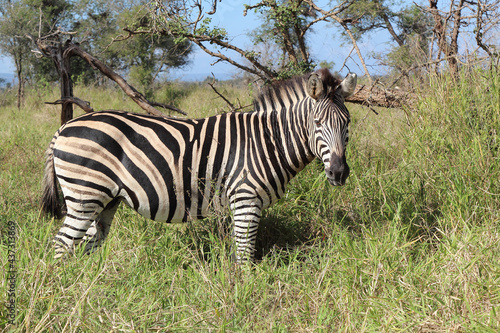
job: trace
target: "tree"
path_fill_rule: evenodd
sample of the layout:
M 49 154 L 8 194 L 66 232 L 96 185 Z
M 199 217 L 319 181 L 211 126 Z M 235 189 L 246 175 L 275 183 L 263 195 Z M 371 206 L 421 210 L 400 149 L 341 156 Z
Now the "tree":
M 358 39 L 362 38 L 366 33 L 381 29 L 387 30 L 390 34 L 395 42 L 401 47 L 404 43 L 404 38 L 402 34 L 397 32 L 394 26 L 398 18 L 398 13 L 392 9 L 395 4 L 393 0 L 360 0 L 354 2 L 346 9 L 345 14 L 349 19 L 352 24 L 352 33 L 355 38 Z
M 41 67 L 47 67 L 47 63 L 40 63 L 33 61 L 34 57 L 30 50 L 30 43 L 26 36 L 28 34 L 35 35 L 44 34 L 51 30 L 54 26 L 63 24 L 65 15 L 70 7 L 69 1 L 61 0 L 0 0 L 0 52 L 9 56 L 14 60 L 18 82 L 18 90 L 17 107 L 21 107 L 24 94 L 24 88 L 26 79 L 28 72 L 28 66 L 33 67 L 35 72 Z
M 118 2 L 107 0 L 87 0 L 83 1 L 65 0 L 0 0 L 0 52 L 11 57 L 16 65 L 19 82 L 19 107 L 22 99 L 26 79 L 30 77 L 38 81 L 43 80 L 53 82 L 59 79 L 59 75 L 50 59 L 42 57 L 36 60 L 30 49 L 32 46 L 26 36 L 40 37 L 48 35 L 56 30 L 76 32 L 75 39 L 92 53 L 97 54 L 111 66 L 124 73 L 130 73 L 139 83 L 143 83 L 145 88 L 149 88 L 158 75 L 172 67 L 178 67 L 186 64 L 190 50 L 189 41 L 175 44 L 172 36 L 149 38 L 145 36 L 132 36 L 121 29 L 127 26 L 138 28 L 148 21 L 149 11 L 143 9 L 147 2 L 142 0 L 133 0 L 125 2 Z M 76 58 L 72 65 L 72 75 L 86 83 L 96 79 L 96 74 L 81 58 Z
M 24 87 L 23 66 L 26 60 L 25 55 L 29 52 L 28 42 L 18 35 L 19 31 L 28 25 L 27 16 L 23 14 L 26 9 L 18 2 L 14 2 L 0 1 L 0 47 L 1 53 L 8 55 L 13 59 L 16 67 L 16 74 L 18 79 L 17 106 L 19 109 L 21 106 L 24 94 Z
M 274 66 L 262 61 L 261 54 L 254 49 L 248 50 L 231 43 L 227 31 L 223 28 L 211 25 L 211 17 L 217 10 L 217 0 L 210 1 L 210 12 L 203 7 L 208 2 L 201 0 L 186 0 L 182 1 L 169 1 L 165 2 L 155 1 L 150 2 L 150 10 L 154 19 L 149 27 L 143 29 L 129 30 L 134 34 L 172 35 L 179 41 L 188 40 L 197 45 L 205 52 L 220 61 L 224 61 L 267 82 L 283 78 L 279 71 L 275 70 Z M 292 70 L 296 72 L 303 72 L 314 67 L 306 46 L 306 34 L 317 22 L 330 21 L 338 23 L 343 29 L 349 33 L 348 20 L 338 16 L 355 1 L 347 0 L 336 6 L 326 9 L 320 8 L 311 0 L 264 0 L 254 5 L 245 7 L 245 13 L 250 9 L 256 9 L 272 23 L 273 34 L 280 36 L 284 59 L 288 60 Z M 351 38 L 352 42 L 367 76 L 371 80 L 362 56 L 354 38 Z
M 83 37 L 80 43 L 85 45 L 88 51 L 99 55 L 111 67 L 128 74 L 133 83 L 141 86 L 148 91 L 159 75 L 171 68 L 180 67 L 186 64 L 191 50 L 189 42 L 175 43 L 172 36 L 156 36 L 134 35 L 127 32 L 128 29 L 141 29 L 151 21 L 150 14 L 146 6 L 147 2 L 141 0 L 122 2 L 117 2 L 106 0 L 95 0 L 79 3 L 77 10 L 83 14 L 72 24 L 71 30 L 78 32 L 78 35 Z M 86 66 L 81 74 L 85 78 L 92 79 L 95 73 Z
M 33 41 L 42 55 L 53 60 L 60 76 L 60 81 L 61 99 L 51 104 L 62 104 L 61 117 L 61 125 L 73 118 L 73 111 L 72 104 L 78 104 L 85 112 L 93 112 L 89 102 L 83 101 L 73 95 L 73 85 L 70 73 L 70 58 L 76 55 L 93 67 L 117 83 L 132 100 L 149 113 L 158 116 L 165 116 L 154 107 L 158 106 L 185 114 L 184 112 L 172 106 L 149 101 L 146 97 L 129 84 L 120 76 L 102 62 L 87 52 L 81 49 L 78 45 L 73 43 L 71 39 L 67 39 L 63 43 L 64 37 L 72 33 L 66 33 L 58 30 L 46 36 L 35 39 L 30 36 Z
M 414 4 L 396 9 L 398 5 L 392 0 L 374 0 L 376 1 L 358 0 L 346 10 L 346 15 L 352 18 L 352 32 L 354 37 L 359 40 L 366 37 L 379 30 L 385 30 L 391 37 L 393 45 L 389 52 L 383 54 L 378 56 L 379 60 L 391 69 L 399 73 L 406 73 L 407 70 L 416 64 L 421 64 L 427 62 L 428 58 L 429 44 L 429 38 L 432 34 L 432 20 L 430 16 Z M 344 35 L 346 38 L 350 36 Z
M 254 32 L 252 37 L 254 45 L 265 44 L 275 44 L 281 51 L 280 57 L 268 65 L 275 71 L 280 79 L 311 71 L 315 66 L 314 62 L 310 58 L 307 43 L 307 39 L 306 34 L 310 31 L 311 23 L 317 16 L 315 11 L 311 10 L 311 6 L 301 0 L 279 0 L 275 1 L 263 1 L 253 6 L 245 5 L 245 15 L 248 10 L 253 10 L 261 15 L 263 22 L 260 28 Z
M 499 65 L 498 61 L 500 58 L 500 52 L 498 42 L 498 28 L 500 25 L 500 1 L 484 1 L 478 0 L 477 3 L 475 23 L 474 34 L 475 32 L 475 39 L 478 46 L 480 48 L 487 54 L 491 61 L 490 66 Z
M 464 0 L 452 0 L 447 11 L 443 11 L 438 8 L 438 0 L 429 0 L 429 5 L 425 10 L 431 14 L 434 20 L 434 24 L 433 31 L 436 38 L 436 43 L 438 48 L 438 52 L 436 56 L 437 60 L 444 60 L 448 63 L 451 75 L 456 79 L 459 74 L 460 59 L 459 48 L 459 36 L 466 29 L 472 27 L 477 46 L 487 53 L 487 57 L 494 61 L 498 56 L 495 46 L 483 42 L 485 37 L 490 33 L 493 27 L 498 26 L 500 14 L 500 6 L 498 1 L 482 1 L 480 0 L 476 2 Z
M 429 4 L 428 11 L 432 14 L 435 23 L 433 31 L 437 38 L 437 43 L 440 53 L 444 54 L 447 60 L 452 77 L 458 77 L 458 39 L 461 29 L 466 23 L 462 17 L 462 11 L 464 7 L 465 0 L 452 1 L 449 13 L 446 16 L 441 14 L 437 7 L 438 1 L 436 0 L 429 0 Z
M 114 44 L 110 47 L 122 60 L 122 67 L 130 69 L 130 78 L 137 84 L 143 87 L 147 92 L 152 88 L 152 84 L 161 73 L 166 71 L 170 68 L 175 68 L 184 66 L 188 61 L 188 57 L 192 50 L 189 40 L 175 42 L 174 38 L 170 35 L 156 35 L 134 34 L 128 32 L 133 31 L 149 26 L 152 19 L 149 11 L 145 10 L 145 6 L 136 6 L 129 10 L 122 12 L 117 23 L 125 29 L 126 35 L 116 38 Z
M 211 15 L 216 14 L 218 0 L 210 0 L 210 11 L 204 8 L 205 2 L 201 0 L 166 1 L 165 2 L 155 1 L 149 3 L 152 20 L 146 25 L 135 29 L 130 27 L 126 29 L 131 35 L 142 35 L 153 36 L 160 35 L 173 36 L 176 42 L 183 42 L 187 40 L 197 45 L 205 52 L 215 58 L 217 62 L 222 61 L 227 62 L 267 83 L 312 69 L 314 65 L 307 50 L 306 34 L 317 22 L 333 22 L 339 25 L 349 35 L 367 77 L 372 81 L 358 46 L 349 26 L 352 22 L 351 18 L 343 16 L 343 12 L 355 1 L 345 1 L 336 6 L 326 9 L 319 7 L 311 0 L 292 0 L 288 1 L 268 0 L 261 1 L 255 5 L 245 7 L 245 13 L 252 9 L 257 10 L 270 22 L 269 29 L 264 28 L 259 31 L 260 36 L 280 35 L 280 39 L 275 39 L 273 45 L 278 45 L 283 57 L 283 66 L 276 66 L 265 59 L 257 48 L 246 49 L 233 44 L 225 28 L 211 25 Z M 363 98 L 353 98 L 352 101 L 356 103 L 385 106 L 389 107 L 400 106 L 406 95 L 397 91 L 389 93 L 374 87 L 367 88 L 359 85 L 358 94 Z M 231 104 L 230 109 L 235 109 Z
M 428 72 L 429 66 L 429 62 L 432 61 L 430 51 L 432 32 L 432 18 L 424 11 L 420 10 L 416 5 L 413 4 L 408 7 L 402 9 L 395 14 L 394 19 L 396 29 L 399 33 L 399 40 L 398 45 L 393 47 L 391 50 L 381 57 L 381 61 L 397 74 L 408 77 L 409 70 L 412 70 L 420 78 L 424 77 Z
M 490 59 L 492 65 L 498 57 L 497 47 L 498 43 L 498 32 L 497 28 L 500 21 L 500 3 L 496 0 L 481 0 L 477 1 L 457 0 L 452 0 L 441 6 L 446 9 L 439 8 L 438 0 L 429 0 L 427 7 L 415 4 L 397 9 L 396 2 L 389 0 L 378 0 L 372 1 L 358 0 L 346 9 L 345 13 L 351 16 L 353 24 L 351 31 L 356 39 L 362 38 L 379 29 L 384 29 L 391 35 L 395 45 L 390 51 L 381 57 L 382 62 L 400 73 L 399 77 L 406 76 L 411 72 L 421 71 L 421 78 L 434 66 L 436 72 L 440 67 L 440 63 L 447 63 L 449 72 L 454 78 L 458 77 L 460 66 L 471 61 L 475 63 Z M 460 36 L 464 34 L 468 34 L 461 40 L 467 40 L 461 48 Z M 477 48 L 473 46 L 474 38 Z
M 66 25 L 81 29 L 86 32 L 81 41 L 75 43 L 77 32 L 67 32 L 59 26 L 51 31 L 56 25 L 51 23 L 48 31 L 42 35 L 42 31 L 46 31 L 47 22 L 40 17 L 38 39 L 30 33 L 25 33 L 36 47 L 38 54 L 53 61 L 57 71 L 61 94 L 61 98 L 56 104 L 62 104 L 61 119 L 62 124 L 73 117 L 73 103 L 80 105 L 86 112 L 91 110 L 88 102 L 81 101 L 73 95 L 73 76 L 88 76 L 90 66 L 82 66 L 82 62 L 86 61 L 93 68 L 97 68 L 104 74 L 117 82 L 133 100 L 150 113 L 161 115 L 160 111 L 156 110 L 153 105 L 165 107 L 178 112 L 182 112 L 176 108 L 151 102 L 106 65 L 78 47 L 80 42 L 90 46 L 98 45 L 103 42 L 91 28 L 95 25 L 89 24 L 90 21 L 103 23 L 106 28 L 97 28 L 101 33 L 114 31 L 104 21 L 116 22 L 119 20 L 107 19 L 111 12 L 109 8 L 95 7 L 93 1 L 83 2 L 80 9 L 87 8 L 83 13 L 73 17 L 77 20 L 68 20 Z M 134 45 L 134 53 L 123 47 L 112 54 L 117 55 L 112 59 L 118 64 L 124 64 L 125 69 L 130 70 L 131 66 L 128 62 L 139 59 L 137 68 L 141 68 L 145 71 L 158 67 L 157 74 L 162 66 L 168 63 L 179 66 L 184 63 L 182 59 L 176 59 L 181 55 L 177 54 L 170 59 L 165 58 L 155 62 L 154 56 L 142 56 L 148 51 L 147 46 L 152 44 L 152 54 L 156 53 L 155 47 L 166 47 L 168 43 L 174 44 L 171 36 L 162 36 L 160 44 L 156 38 L 150 44 Z M 54 15 L 61 12 L 57 8 L 70 9 L 70 7 L 64 7 L 50 6 L 52 3 L 45 2 L 45 11 Z M 147 17 L 139 16 L 139 20 L 135 21 L 136 15 L 126 21 L 140 27 L 143 19 L 147 21 Z M 76 55 L 79 60 L 76 70 L 70 66 L 70 59 Z M 130 34 L 125 38 L 118 37 L 113 39 L 113 42 L 129 40 Z M 110 43 L 103 51 L 107 50 L 115 44 Z M 58 0 L 58 4 L 62 4 L 62 0 Z M 166 51 L 162 54 L 170 54 Z M 151 76 L 150 81 L 155 78 Z M 98 10 L 97 14 L 93 10 Z M 117 24 L 112 25 L 117 28 Z

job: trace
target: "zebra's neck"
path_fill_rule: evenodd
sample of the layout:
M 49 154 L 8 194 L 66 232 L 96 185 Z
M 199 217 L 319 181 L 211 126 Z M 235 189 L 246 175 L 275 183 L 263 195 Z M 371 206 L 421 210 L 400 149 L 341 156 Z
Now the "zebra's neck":
M 309 147 L 308 142 L 308 114 L 311 107 L 311 100 L 307 97 L 292 104 L 282 107 L 281 110 L 269 110 L 260 112 L 269 126 L 265 126 L 266 131 L 270 144 L 274 145 L 275 149 L 277 150 L 283 167 L 293 176 L 300 171 L 315 158 Z

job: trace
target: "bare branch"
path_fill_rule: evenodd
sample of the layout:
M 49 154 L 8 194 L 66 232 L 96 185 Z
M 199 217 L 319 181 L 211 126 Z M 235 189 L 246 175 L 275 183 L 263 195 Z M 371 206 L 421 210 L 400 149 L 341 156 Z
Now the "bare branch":
M 155 106 L 170 110 L 181 114 L 187 116 L 187 113 L 178 108 L 174 107 L 174 106 L 157 102 L 151 101 L 148 102 L 153 106 Z M 163 118 L 164 117 L 166 116 L 162 114 Z
M 478 0 L 477 4 L 476 29 L 476 33 L 475 37 L 477 45 L 483 49 L 492 59 L 493 55 L 491 51 L 489 46 L 485 45 L 483 42 L 483 21 L 482 17 L 483 13 L 483 5 L 482 5 L 480 0 Z
M 64 51 L 65 55 L 76 55 L 87 61 L 92 67 L 97 69 L 103 73 L 103 74 L 117 83 L 128 96 L 142 108 L 150 114 L 163 117 L 168 117 L 160 111 L 156 109 L 153 105 L 160 106 L 180 113 L 186 116 L 186 113 L 174 107 L 158 103 L 154 103 L 146 99 L 146 97 L 139 92 L 133 87 L 126 82 L 126 80 L 116 73 L 110 68 L 96 58 L 81 49 L 76 44 L 72 44 Z
M 330 18 L 331 18 L 340 24 L 344 29 L 349 36 L 361 62 L 363 68 L 367 77 L 368 77 L 370 84 L 372 83 L 372 79 L 370 74 L 367 68 L 362 55 L 357 44 L 356 40 L 344 20 L 332 13 L 330 13 L 324 10 L 319 7 L 311 0 L 306 0 L 304 1 L 314 8 L 317 11 Z
M 188 35 L 186 37 L 197 45 L 205 52 L 210 55 L 220 59 L 229 63 L 238 68 L 258 76 L 265 81 L 272 81 L 276 75 L 266 67 L 259 63 L 256 58 L 252 54 L 241 49 L 235 46 L 225 42 L 219 40 L 215 40 L 208 36 L 198 36 Z M 244 57 L 252 63 L 260 72 L 254 69 L 248 67 L 239 63 L 219 52 L 214 52 L 210 50 L 201 43 L 204 41 L 208 41 L 228 49 L 230 49 L 238 53 Z
M 371 107 L 375 106 L 389 108 L 400 108 L 404 106 L 413 106 L 417 99 L 413 93 L 394 89 L 381 89 L 374 85 L 370 87 L 363 85 L 358 85 L 354 94 L 346 99 L 346 102 L 360 104 Z
M 321 21 L 328 21 L 328 17 L 329 18 L 333 15 L 335 16 L 345 10 L 349 8 L 354 2 L 346 0 L 341 3 L 335 7 L 328 11 L 325 11 L 322 16 L 308 23 L 304 28 L 304 34 L 309 28 L 310 30 L 311 26 Z
M 207 12 L 208 15 L 212 15 L 215 14 L 215 13 L 217 9 L 217 1 L 222 1 L 220 0 L 213 0 L 212 5 L 212 10 L 209 12 Z
M 235 109 L 234 105 L 226 98 L 220 93 L 219 93 L 215 87 L 215 77 L 213 73 L 212 72 L 213 80 L 211 83 L 209 81 L 208 85 L 213 89 L 216 94 L 220 97 L 229 105 L 230 109 L 230 111 L 234 111 Z
M 94 112 L 93 108 L 90 106 L 90 102 L 82 100 L 76 97 L 64 97 L 60 99 L 59 99 L 54 102 L 45 102 L 45 104 L 55 105 L 60 104 L 64 104 L 71 103 L 75 104 L 81 108 L 83 110 L 88 113 Z
M 353 46 L 350 51 L 346 58 L 345 58 L 343 63 L 339 70 L 340 72 L 344 67 L 345 65 L 346 67 L 346 63 L 347 61 L 350 57 L 355 48 Z
M 117 36 L 112 38 L 111 42 L 103 48 L 103 49 L 99 54 L 106 52 L 113 43 L 123 41 L 130 39 L 133 35 L 134 34 L 130 31 L 129 31 L 128 27 L 126 27 L 122 29 L 128 33 L 125 37 L 121 34 Z

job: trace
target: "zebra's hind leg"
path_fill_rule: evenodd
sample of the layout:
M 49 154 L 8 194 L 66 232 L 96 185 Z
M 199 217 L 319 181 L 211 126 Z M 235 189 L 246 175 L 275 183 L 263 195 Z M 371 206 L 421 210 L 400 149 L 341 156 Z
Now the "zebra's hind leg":
M 107 205 L 102 212 L 98 215 L 96 219 L 91 225 L 83 239 L 85 246 L 85 253 L 90 254 L 97 250 L 102 244 L 105 240 L 109 232 L 111 224 L 120 202 L 120 201 L 117 197 Z
M 76 246 L 81 243 L 84 237 L 92 223 L 102 210 L 101 204 L 93 201 L 89 203 L 81 202 L 73 202 L 67 200 L 67 213 L 63 225 L 57 234 L 54 240 L 55 254 L 54 258 L 60 258 L 66 254 L 72 254 Z
M 248 260 L 253 261 L 254 257 L 256 238 L 262 210 L 260 206 L 253 201 L 255 200 L 249 201 L 244 200 L 234 204 L 232 209 L 233 215 L 233 231 L 235 250 L 233 253 L 233 257 L 237 263 L 242 263 Z

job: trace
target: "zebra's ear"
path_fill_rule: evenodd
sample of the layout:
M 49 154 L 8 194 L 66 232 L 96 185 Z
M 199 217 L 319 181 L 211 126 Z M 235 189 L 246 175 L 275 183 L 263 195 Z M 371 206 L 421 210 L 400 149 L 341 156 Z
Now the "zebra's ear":
M 314 73 L 309 76 L 309 78 L 307 84 L 307 91 L 308 95 L 314 99 L 318 99 L 324 92 L 324 87 L 323 82 L 319 76 L 315 73 Z
M 344 80 L 341 83 L 337 89 L 337 93 L 341 94 L 344 98 L 346 98 L 350 96 L 354 93 L 356 87 L 357 81 L 357 75 L 354 73 L 348 73 Z

